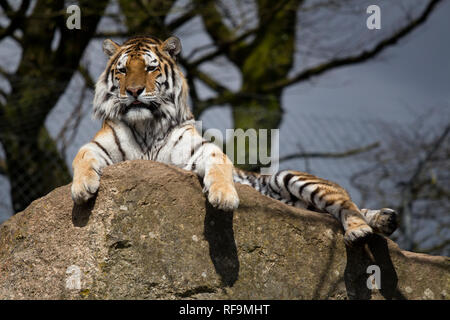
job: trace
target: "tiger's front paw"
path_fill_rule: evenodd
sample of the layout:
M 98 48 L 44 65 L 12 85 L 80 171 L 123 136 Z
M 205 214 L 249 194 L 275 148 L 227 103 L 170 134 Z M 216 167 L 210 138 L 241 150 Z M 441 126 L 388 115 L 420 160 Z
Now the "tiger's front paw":
M 71 188 L 71 192 L 72 198 L 75 203 L 80 205 L 87 202 L 91 198 L 95 195 L 98 190 L 100 183 L 100 176 L 97 172 L 92 169 L 87 170 L 82 174 L 75 175 L 73 181 Z
M 346 245 L 351 246 L 357 243 L 359 243 L 363 242 L 374 233 L 370 226 L 365 224 L 360 224 L 362 225 L 352 227 L 346 230 L 344 237 L 344 241 Z
M 210 187 L 208 191 L 208 200 L 211 205 L 221 210 L 227 211 L 231 211 L 238 208 L 239 202 L 239 198 L 235 188 L 233 184 L 221 183 L 213 183 Z

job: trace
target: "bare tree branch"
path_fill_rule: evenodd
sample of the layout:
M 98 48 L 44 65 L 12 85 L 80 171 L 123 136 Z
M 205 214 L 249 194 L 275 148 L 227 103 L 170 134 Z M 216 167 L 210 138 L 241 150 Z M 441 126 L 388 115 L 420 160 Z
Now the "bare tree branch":
M 7 0 L 0 0 L 0 5 L 2 8 L 4 12 L 7 16 L 10 16 L 10 13 L 14 11 L 13 10 L 9 4 Z
M 215 1 L 210 0 L 204 1 L 196 0 L 195 3 L 199 8 L 199 12 L 202 17 L 206 31 L 218 45 L 222 45 L 222 44 L 232 40 L 234 37 L 233 33 L 222 21 L 222 17 L 218 10 L 217 10 Z
M 231 93 L 227 88 L 223 86 L 208 75 L 205 73 L 197 69 L 193 70 L 191 70 L 191 74 L 195 77 L 200 80 L 210 88 L 215 91 L 219 93 L 226 93 L 230 94 Z
M 204 100 L 197 101 L 196 105 L 197 105 L 196 109 L 194 111 L 195 116 L 198 117 L 207 109 L 212 106 L 215 106 L 227 104 L 240 99 L 240 95 L 227 90 L 222 92 L 222 93 L 215 97 Z
M 22 24 L 25 17 L 25 14 L 30 4 L 30 0 L 23 0 L 18 10 L 12 14 L 11 19 L 10 17 L 11 20 L 8 26 L 0 31 L 0 40 L 4 38 L 13 34 L 16 29 L 20 27 L 21 23 Z M 5 4 L 2 4 L 2 8 L 3 6 Z
M 228 48 L 233 45 L 242 41 L 249 36 L 253 34 L 259 30 L 259 27 L 252 29 L 233 39 L 225 41 L 218 46 L 216 50 L 201 57 L 189 63 L 191 65 L 190 66 L 194 67 L 199 65 L 225 53 L 227 48 Z M 193 52 L 188 56 L 192 56 L 195 51 L 194 49 Z
M 83 78 L 87 87 L 88 88 L 94 90 L 95 90 L 95 82 L 91 76 L 89 72 L 88 68 L 82 65 L 79 65 L 78 70 L 81 75 Z
M 0 175 L 6 175 L 7 173 L 7 167 L 5 159 L 0 159 Z
M 448 239 L 436 245 L 426 248 L 415 247 L 414 250 L 415 252 L 426 253 L 430 254 L 431 253 L 439 252 L 439 251 L 444 249 L 448 246 L 450 245 L 450 239 Z
M 288 5 L 293 0 L 282 0 L 275 3 L 270 2 L 264 3 L 260 2 L 258 8 L 259 18 L 259 22 L 257 27 L 245 32 L 241 36 L 236 36 L 237 31 L 229 28 L 222 20 L 222 16 L 216 6 L 218 3 L 210 0 L 203 4 L 204 2 L 197 0 L 200 14 L 206 30 L 213 40 L 217 47 L 217 50 L 198 59 L 191 64 L 198 65 L 224 53 L 230 60 L 239 65 L 244 61 L 244 56 L 248 54 L 254 46 L 258 44 L 258 40 L 253 40 L 250 44 L 243 41 L 249 36 L 255 34 L 257 35 L 255 39 L 258 39 L 258 32 L 262 35 L 265 31 L 265 27 L 277 13 Z
M 407 249 L 412 249 L 413 245 L 413 241 L 412 218 L 411 210 L 412 202 L 417 199 L 417 194 L 419 190 L 419 178 L 422 174 L 426 164 L 430 161 L 431 158 L 440 147 L 445 140 L 450 131 L 450 125 L 447 125 L 443 132 L 436 140 L 427 154 L 419 163 L 410 179 L 405 183 L 401 193 L 401 197 L 402 201 L 399 209 L 399 213 L 402 218 L 404 222 L 405 235 L 405 239 L 407 244 Z
M 396 44 L 401 39 L 405 37 L 422 24 L 425 23 L 435 8 L 442 0 L 431 0 L 421 15 L 389 37 L 379 42 L 373 49 L 365 51 L 357 55 L 343 58 L 339 58 L 313 67 L 303 71 L 291 78 L 284 79 L 276 82 L 264 88 L 267 91 L 271 91 L 283 88 L 308 79 L 314 76 L 320 75 L 330 70 L 343 66 L 357 64 L 363 62 L 380 54 L 383 50 Z
M 341 158 L 356 155 L 361 153 L 366 152 L 379 147 L 380 143 L 376 142 L 369 145 L 341 152 L 310 152 L 312 153 L 304 152 L 291 154 L 286 156 L 280 157 L 279 162 L 283 162 L 288 160 L 300 158 Z
M 433 144 L 430 150 L 427 154 L 424 159 L 421 160 L 417 166 L 417 167 L 410 179 L 405 183 L 405 187 L 409 187 L 412 191 L 413 190 L 418 180 L 418 179 L 423 172 L 425 166 L 430 160 L 435 153 L 440 147 L 445 140 L 450 131 L 450 125 L 447 125 L 440 136 L 439 136 Z
M 197 15 L 197 13 L 194 6 L 193 8 L 189 10 L 179 17 L 171 22 L 167 25 L 167 29 L 171 31 L 172 32 L 185 23 Z
M 0 66 L 0 75 L 4 77 L 9 80 L 11 77 L 13 75 L 2 68 Z
M 0 96 L 4 98 L 5 99 L 9 98 L 8 97 L 8 94 L 2 89 L 0 87 Z

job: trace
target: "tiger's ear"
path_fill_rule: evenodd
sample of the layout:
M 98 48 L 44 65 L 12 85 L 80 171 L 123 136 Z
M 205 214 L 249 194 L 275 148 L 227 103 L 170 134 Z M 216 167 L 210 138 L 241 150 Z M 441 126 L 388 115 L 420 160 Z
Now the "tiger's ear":
M 172 57 L 174 58 L 175 57 L 181 52 L 181 42 L 179 38 L 174 36 L 170 36 L 162 45 L 162 49 L 166 52 Z
M 110 57 L 115 54 L 115 53 L 120 47 L 118 44 L 113 41 L 109 39 L 105 39 L 107 40 L 104 40 L 102 47 L 105 54 L 109 57 Z

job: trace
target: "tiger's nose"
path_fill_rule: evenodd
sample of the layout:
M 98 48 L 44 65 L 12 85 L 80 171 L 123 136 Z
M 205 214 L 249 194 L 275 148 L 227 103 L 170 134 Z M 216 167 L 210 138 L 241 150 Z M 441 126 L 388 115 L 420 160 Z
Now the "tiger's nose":
M 135 98 L 136 98 L 144 91 L 144 87 L 140 86 L 142 87 L 129 87 L 126 89 L 127 93 L 131 95 Z

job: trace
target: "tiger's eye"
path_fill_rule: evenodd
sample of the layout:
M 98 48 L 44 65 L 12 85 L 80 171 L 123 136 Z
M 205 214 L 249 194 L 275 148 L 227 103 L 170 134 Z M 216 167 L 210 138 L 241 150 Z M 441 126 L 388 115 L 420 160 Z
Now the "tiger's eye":
M 124 73 L 125 75 L 126 71 L 126 68 L 122 67 L 123 68 L 118 68 L 118 70 L 120 73 Z
M 157 69 L 157 66 L 147 66 L 146 69 L 147 72 L 153 71 Z

